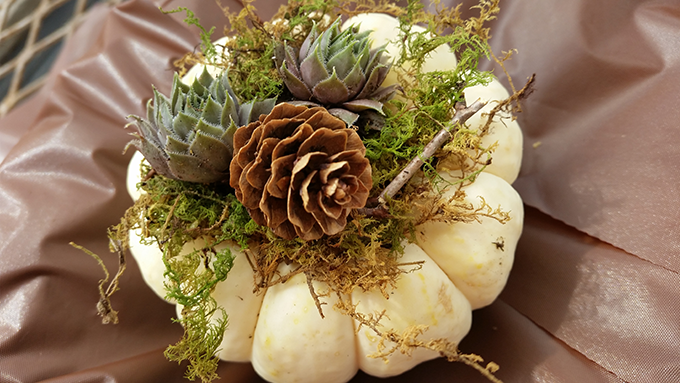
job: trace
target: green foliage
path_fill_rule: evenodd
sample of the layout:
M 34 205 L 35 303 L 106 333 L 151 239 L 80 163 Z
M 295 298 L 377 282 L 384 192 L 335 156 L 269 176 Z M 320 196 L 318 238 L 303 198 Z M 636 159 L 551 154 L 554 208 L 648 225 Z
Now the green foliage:
M 236 36 L 234 40 L 228 46 L 230 50 L 230 56 L 229 79 L 238 97 L 242 100 L 260 100 L 279 96 L 283 90 L 283 83 L 279 76 L 272 59 L 274 55 L 274 43 L 263 31 L 256 29 L 248 29 L 242 34 Z
M 325 14 L 332 14 L 332 11 L 338 6 L 338 2 L 334 0 L 312 0 L 308 1 L 300 0 L 291 0 L 288 5 L 288 9 L 282 15 L 284 19 L 288 20 L 289 27 L 282 31 L 280 35 L 280 39 L 290 42 L 300 42 L 300 37 L 305 37 L 311 29 L 314 22 L 319 23 Z M 299 31 L 299 33 L 293 33 L 294 30 Z
M 192 380 L 199 377 L 204 383 L 216 379 L 217 360 L 215 354 L 222 340 L 227 324 L 227 316 L 223 309 L 218 307 L 211 294 L 216 284 L 226 279 L 233 265 L 234 256 L 228 248 L 218 249 L 220 244 L 226 241 L 233 240 L 245 248 L 250 240 L 262 229 L 253 222 L 245 209 L 236 199 L 231 189 L 223 184 L 200 184 L 175 180 L 157 174 L 139 185 L 145 193 L 128 211 L 122 222 L 111 231 L 119 239 L 127 235 L 130 228 L 143 228 L 148 245 L 161 244 L 165 268 L 167 299 L 182 305 L 182 318 L 177 320 L 184 328 L 184 335 L 180 341 L 166 350 L 166 357 L 174 362 L 189 361 L 186 376 Z M 184 245 L 191 240 L 198 246 L 204 241 L 204 247 L 187 254 L 182 253 Z M 152 170 L 146 165 L 142 165 L 141 174 L 145 176 Z
M 488 58 L 491 51 L 485 36 L 476 33 L 465 27 L 466 23 L 457 17 L 457 9 L 451 14 L 428 14 L 419 1 L 410 0 L 405 13 L 400 16 L 400 34 L 395 40 L 400 48 L 400 57 L 392 69 L 398 71 L 403 89 L 402 100 L 393 102 L 382 130 L 378 133 L 369 131 L 364 132 L 364 141 L 367 148 L 367 155 L 373 167 L 374 184 L 378 188 L 372 194 L 377 195 L 401 170 L 410 160 L 419 155 L 436 133 L 444 128 L 453 131 L 450 121 L 453 117 L 457 103 L 464 102 L 464 89 L 471 86 L 488 84 L 493 77 L 491 73 L 477 70 L 480 59 Z M 456 54 L 458 61 L 456 67 L 449 70 L 426 72 L 420 71 L 429 54 L 443 45 Z M 457 142 L 462 149 L 468 148 L 470 143 L 476 141 L 470 137 L 477 135 L 473 131 L 462 129 L 457 134 L 467 136 L 463 139 L 459 137 Z M 413 31 L 411 26 L 418 22 L 426 22 L 428 26 L 424 32 Z M 439 157 L 445 153 L 441 150 L 439 155 L 426 161 L 425 168 L 433 169 Z M 450 26 L 455 30 L 447 35 L 441 35 L 436 32 Z M 407 62 L 410 67 L 405 70 Z
M 237 243 L 244 249 L 248 247 L 248 242 L 251 241 L 255 234 L 262 233 L 264 229 L 255 223 L 250 217 L 246 209 L 236 198 L 233 194 L 228 194 L 225 199 L 225 203 L 229 206 L 230 213 L 228 217 L 221 226 L 222 233 L 218 238 L 219 241 L 233 241 Z
M 184 336 L 179 342 L 168 347 L 165 352 L 165 356 L 170 360 L 180 362 L 188 360 L 189 364 L 186 374 L 187 379 L 193 380 L 198 377 L 204 382 L 208 382 L 218 378 L 216 371 L 218 361 L 215 356 L 227 326 L 226 313 L 223 309 L 218 307 L 215 301 L 210 294 L 216 284 L 225 280 L 233 265 L 234 257 L 228 248 L 217 252 L 205 251 L 195 251 L 189 254 L 177 256 L 170 258 L 164 253 L 164 262 L 166 266 L 166 276 L 169 280 L 165 285 L 167 292 L 166 299 L 175 301 L 182 306 L 182 316 L 177 321 L 184 326 Z
M 275 43 L 272 35 L 264 29 L 255 13 L 255 8 L 251 5 L 251 1 L 243 1 L 244 8 L 237 14 L 226 14 L 230 25 L 226 33 L 231 38 L 224 44 L 228 52 L 228 59 L 221 64 L 229 70 L 229 79 L 236 94 L 241 100 L 262 100 L 268 98 L 278 97 L 283 92 L 283 83 L 277 71 L 273 60 Z
M 196 17 L 194 12 L 185 7 L 178 7 L 177 9 L 166 11 L 159 7 L 162 13 L 166 14 L 170 14 L 182 12 L 186 12 L 186 17 L 184 20 L 185 23 L 198 27 L 201 31 L 200 35 L 201 41 L 201 50 L 208 63 L 215 63 L 218 55 L 217 50 L 212 42 L 212 38 L 211 37 L 215 30 L 215 25 L 208 30 L 200 23 L 200 19 Z

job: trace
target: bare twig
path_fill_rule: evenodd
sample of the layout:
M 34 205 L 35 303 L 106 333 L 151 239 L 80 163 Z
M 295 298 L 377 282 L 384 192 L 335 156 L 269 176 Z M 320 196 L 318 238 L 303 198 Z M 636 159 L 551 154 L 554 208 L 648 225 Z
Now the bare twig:
M 314 301 L 321 318 L 325 318 L 323 311 L 321 306 L 327 303 L 321 302 L 319 298 L 319 295 L 317 294 L 313 285 L 313 277 L 310 272 L 305 272 L 306 280 L 310 293 Z
M 395 178 L 382 192 L 378 198 L 381 205 L 385 203 L 386 199 L 394 197 L 397 193 L 415 174 L 423 165 L 425 161 L 434 155 L 437 150 L 441 148 L 444 144 L 452 138 L 452 131 L 445 127 L 439 131 L 435 137 L 425 147 L 421 155 L 414 157 L 411 161 Z M 462 109 L 458 109 L 450 123 L 455 128 L 459 124 L 463 123 L 487 104 L 478 99 L 471 105 Z M 374 209 L 380 209 L 380 206 L 376 208 Z
M 146 182 L 147 181 L 153 177 L 157 174 L 155 169 L 151 168 L 151 170 L 146 174 L 142 180 L 142 182 Z

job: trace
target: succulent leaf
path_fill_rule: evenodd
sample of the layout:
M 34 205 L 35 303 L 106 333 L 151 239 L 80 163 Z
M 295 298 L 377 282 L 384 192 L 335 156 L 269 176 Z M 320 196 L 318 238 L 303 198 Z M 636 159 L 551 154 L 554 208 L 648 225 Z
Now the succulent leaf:
M 309 88 L 313 88 L 317 83 L 329 77 L 329 73 L 325 64 L 325 59 L 321 52 L 321 48 L 318 44 L 317 46 L 310 55 L 303 60 L 300 65 L 300 71 L 302 79 Z
M 344 84 L 338 77 L 334 68 L 332 75 L 323 81 L 317 83 L 313 90 L 314 97 L 322 103 L 325 104 L 337 104 L 347 100 L 350 92 Z

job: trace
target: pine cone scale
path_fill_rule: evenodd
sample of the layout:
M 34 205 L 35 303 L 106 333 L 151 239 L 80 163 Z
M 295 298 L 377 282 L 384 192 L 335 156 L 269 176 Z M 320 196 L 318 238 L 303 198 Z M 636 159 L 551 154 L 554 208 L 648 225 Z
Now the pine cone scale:
M 304 142 L 308 137 L 312 135 L 314 129 L 308 124 L 301 124 L 296 130 L 292 136 L 287 138 L 283 138 L 272 154 L 273 161 L 281 157 L 293 154 L 297 154 L 299 147 L 298 142 Z
M 358 177 L 365 173 L 366 169 L 370 167 L 370 163 L 364 156 L 365 150 L 347 150 L 330 157 L 329 161 L 333 163 L 342 162 L 348 162 L 349 168 L 346 174 L 351 175 Z M 362 182 L 366 180 L 363 178 Z
M 287 204 L 287 209 L 288 221 L 291 222 L 299 236 L 304 239 L 312 236 L 311 233 L 321 231 L 319 226 L 316 231 L 312 229 L 317 225 L 314 216 L 303 208 L 302 207 L 302 198 L 299 193 L 296 195 L 292 193 L 288 195 Z
M 239 193 L 242 194 L 240 198 L 237 193 L 237 197 L 247 209 L 258 209 L 262 195 L 262 189 L 256 189 L 247 179 L 247 175 L 252 167 L 254 163 L 248 163 L 242 171 L 238 180 Z M 264 223 L 258 223 L 262 225 Z
M 298 156 L 303 156 L 308 153 L 313 152 L 322 152 L 328 155 L 334 155 L 344 150 L 346 146 L 348 133 L 344 129 L 335 131 L 325 128 L 321 128 L 316 131 L 300 145 L 298 152 Z
M 277 158 L 272 163 L 271 169 L 272 177 L 271 181 L 267 183 L 266 189 L 271 196 L 275 198 L 283 199 L 287 199 L 287 193 L 291 178 L 293 168 L 295 160 L 298 157 L 294 154 L 289 154 L 289 155 Z
M 349 165 L 345 160 L 341 162 L 335 162 L 324 164 L 321 167 L 319 174 L 322 185 L 323 184 L 330 188 L 331 186 L 335 191 L 335 186 L 330 185 L 337 185 L 335 181 L 334 173 L 341 172 L 341 174 L 337 174 L 338 177 L 350 170 Z M 330 193 L 329 197 L 334 193 Z

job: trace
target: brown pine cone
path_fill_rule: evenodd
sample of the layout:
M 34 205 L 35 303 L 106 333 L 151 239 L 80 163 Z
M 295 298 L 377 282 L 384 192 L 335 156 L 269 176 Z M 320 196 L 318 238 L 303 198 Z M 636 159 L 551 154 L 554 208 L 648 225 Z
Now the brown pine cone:
M 311 108 L 283 103 L 276 106 L 269 115 L 262 115 L 258 120 L 238 129 L 234 135 L 234 155 L 230 167 L 230 184 L 235 190 L 237 198 L 248 210 L 252 218 L 260 225 L 267 225 L 281 238 L 292 239 L 297 235 L 305 240 L 319 239 L 323 234 L 333 235 L 343 230 L 347 222 L 347 217 L 352 209 L 364 207 L 372 184 L 370 163 L 365 157 L 365 146 L 356 132 L 346 127 L 344 122 L 328 113 L 327 109 L 320 107 Z

